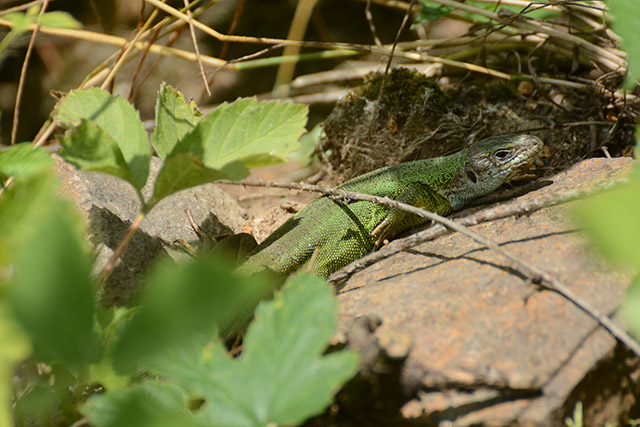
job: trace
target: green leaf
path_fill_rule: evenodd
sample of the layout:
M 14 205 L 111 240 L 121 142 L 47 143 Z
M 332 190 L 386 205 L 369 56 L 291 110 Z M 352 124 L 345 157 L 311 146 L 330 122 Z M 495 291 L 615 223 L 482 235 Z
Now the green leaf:
M 13 24 L 12 31 L 18 33 L 26 31 L 29 24 L 33 23 L 35 19 L 31 16 L 29 16 L 24 12 L 12 12 L 1 16 L 6 20 Z
M 621 306 L 621 313 L 626 320 L 629 327 L 629 332 L 636 337 L 636 339 L 640 338 L 640 276 L 636 276 L 633 284 L 629 288 Z
M 47 172 L 29 176 L 16 182 L 5 190 L 0 200 L 0 266 L 5 268 L 15 262 L 17 254 L 20 253 L 26 242 L 37 238 L 35 224 L 40 224 L 49 214 L 51 205 L 57 203 L 56 194 L 58 187 L 58 183 L 55 177 L 51 173 Z M 78 236 L 82 235 L 81 221 L 77 221 L 76 232 Z
M 187 409 L 187 398 L 183 390 L 178 386 L 154 381 L 150 381 L 144 384 L 125 389 L 92 396 L 83 407 L 82 411 L 86 416 L 92 426 L 101 427 L 162 427 L 185 426 L 197 426 Z
M 161 199 L 169 195 L 181 190 L 223 178 L 227 178 L 228 175 L 223 172 L 205 167 L 200 159 L 191 153 L 177 153 L 169 157 L 159 172 L 154 185 L 154 192 L 152 197 L 148 203 L 149 207 L 153 206 Z
M 66 12 L 54 11 L 44 13 L 39 19 L 40 24 L 44 26 L 52 27 L 56 28 L 77 29 L 82 28 L 82 24 L 78 21 L 70 14 Z
M 581 401 L 578 401 L 575 406 L 572 418 L 565 418 L 565 423 L 567 427 L 583 427 L 583 406 Z
M 65 128 L 71 128 L 81 125 L 82 120 L 92 121 L 98 127 L 108 134 L 119 148 L 126 163 L 136 188 L 141 189 L 144 185 L 147 178 L 151 153 L 147 135 L 136 111 L 131 104 L 119 97 L 115 97 L 106 92 L 96 88 L 72 91 L 61 99 L 57 104 L 54 115 L 56 121 Z
M 111 359 L 104 357 L 98 363 L 90 365 L 89 370 L 89 382 L 92 383 L 99 384 L 108 390 L 117 390 L 126 387 L 130 382 L 131 378 L 127 375 L 120 375 L 115 372 Z
M 228 331 L 235 325 L 248 319 L 259 300 L 270 296 L 272 289 L 256 281 L 250 282 L 246 279 L 231 275 L 229 271 L 212 262 L 201 260 L 181 266 L 170 264 L 161 265 L 150 277 L 143 289 L 149 289 L 142 301 L 142 306 L 129 322 L 124 325 L 119 341 L 115 343 L 114 364 L 119 373 L 130 373 L 136 369 L 138 363 L 147 366 L 160 354 L 183 347 L 187 343 L 196 338 L 203 337 L 208 340 L 215 336 L 217 330 Z
M 107 173 L 125 179 L 137 188 L 137 183 L 132 175 L 120 149 L 110 135 L 92 121 L 88 121 L 83 119 L 80 125 L 67 132 L 59 141 L 62 146 L 60 153 L 65 159 L 77 167 L 82 170 Z
M 606 3 L 610 13 L 614 18 L 613 27 L 618 34 L 622 37 L 622 48 L 628 52 L 629 56 L 629 77 L 627 83 L 633 87 L 640 77 L 640 36 L 637 26 L 637 20 L 640 15 L 640 2 L 633 0 L 610 0 Z
M 432 21 L 446 15 L 454 9 L 450 7 L 446 7 L 439 5 L 435 4 L 429 5 L 426 0 L 421 0 L 421 8 L 416 18 L 412 24 L 411 28 L 423 23 Z
M 637 165 L 626 184 L 620 185 L 598 195 L 590 197 L 577 206 L 575 212 L 579 220 L 585 227 L 595 246 L 604 255 L 615 263 L 629 266 L 640 272 L 640 169 Z M 629 289 L 623 302 L 621 312 L 626 319 L 630 330 L 636 337 L 640 337 L 640 278 L 636 276 L 635 281 Z
M 23 13 L 19 13 L 9 13 L 2 16 L 6 20 L 13 23 L 13 26 L 9 32 L 0 41 L 0 61 L 2 61 L 5 57 L 9 48 L 18 37 L 21 34 L 28 31 L 28 27 L 31 22 L 30 17 Z
M 155 111 L 156 117 L 156 127 L 151 139 L 152 143 L 158 154 L 163 160 L 167 158 L 168 154 L 172 152 L 175 146 L 187 133 L 191 132 L 197 123 L 202 119 L 203 115 L 199 113 L 194 102 L 187 102 L 182 94 L 172 87 L 163 83 L 160 88 L 157 98 Z
M 32 148 L 30 143 L 23 143 L 12 145 L 7 149 L 0 153 L 0 175 L 9 176 L 13 176 L 17 178 L 24 178 L 40 172 L 50 167 L 54 164 L 49 153 L 45 150 L 40 148 Z
M 617 263 L 623 263 L 640 271 L 640 173 L 636 170 L 627 184 L 621 185 L 584 201 L 576 210 L 579 219 L 585 226 L 596 247 L 611 260 Z
M 0 301 L 0 341 L 2 344 L 0 347 L 0 426 L 6 426 L 15 425 L 12 420 L 12 407 L 11 407 L 14 370 L 16 364 L 27 357 L 30 353 L 31 349 L 28 339 L 17 323 L 10 314 L 8 308 L 2 299 Z
M 313 155 L 318 143 L 318 141 L 321 137 L 323 133 L 323 129 L 321 124 L 314 127 L 310 132 L 304 134 L 300 139 L 300 149 L 292 152 L 289 158 L 294 160 L 302 166 L 308 166 L 313 160 Z
M 41 215 L 38 222 L 30 224 L 32 230 L 26 234 L 16 258 L 15 275 L 7 290 L 9 301 L 16 318 L 32 340 L 35 354 L 38 359 L 47 362 L 65 362 L 81 366 L 98 358 L 99 352 L 97 337 L 93 330 L 94 316 L 93 284 L 90 278 L 90 259 L 78 234 L 76 224 L 81 221 L 69 205 L 51 194 L 45 194 L 41 192 L 36 199 L 30 201 L 40 210 L 46 210 L 46 215 Z M 46 175 L 46 179 L 55 180 L 53 176 Z
M 176 145 L 174 152 L 191 152 L 202 158 L 205 166 L 214 169 L 221 169 L 231 163 L 239 161 L 246 167 L 255 167 L 283 161 L 288 153 L 299 147 L 297 140 L 303 134 L 307 113 L 307 106 L 289 103 L 271 102 L 260 102 L 253 98 L 238 99 L 233 104 L 223 104 L 197 124 L 194 130 Z
M 218 344 L 201 347 L 199 352 L 195 352 L 193 347 L 186 346 L 157 361 L 155 370 L 161 375 L 184 385 L 195 395 L 205 399 L 198 415 L 206 425 L 262 426 L 270 424 L 298 424 L 321 411 L 330 404 L 333 394 L 341 384 L 354 374 L 358 363 L 358 355 L 352 352 L 342 351 L 322 356 L 335 327 L 337 303 L 325 281 L 314 276 L 298 275 L 289 281 L 272 301 L 260 303 L 256 311 L 255 320 L 250 326 L 244 341 L 244 351 L 238 359 L 229 359 Z

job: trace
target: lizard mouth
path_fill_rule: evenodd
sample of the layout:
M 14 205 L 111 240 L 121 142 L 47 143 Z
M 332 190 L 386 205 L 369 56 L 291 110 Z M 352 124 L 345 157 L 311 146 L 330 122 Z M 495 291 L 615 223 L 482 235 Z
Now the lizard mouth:
M 516 156 L 515 163 L 521 162 L 521 164 L 513 168 L 507 177 L 506 182 L 523 181 L 537 178 L 539 174 L 536 170 L 541 165 L 542 161 L 540 159 L 543 151 L 544 145 L 540 138 L 533 136 L 527 135 L 528 140 L 520 153 Z

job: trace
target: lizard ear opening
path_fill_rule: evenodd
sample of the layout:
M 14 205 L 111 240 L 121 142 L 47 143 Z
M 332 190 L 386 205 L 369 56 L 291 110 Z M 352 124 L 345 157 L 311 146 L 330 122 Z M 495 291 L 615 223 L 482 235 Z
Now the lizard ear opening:
M 478 180 L 477 176 L 474 172 L 469 170 L 470 171 L 466 171 L 467 178 L 474 184 L 476 184 Z

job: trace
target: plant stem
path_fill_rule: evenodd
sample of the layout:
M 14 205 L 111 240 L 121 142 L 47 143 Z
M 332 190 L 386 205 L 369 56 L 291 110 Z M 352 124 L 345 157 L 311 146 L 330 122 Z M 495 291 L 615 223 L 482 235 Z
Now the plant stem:
M 127 230 L 122 240 L 114 252 L 109 261 L 96 280 L 96 288 L 101 287 L 113 269 L 116 262 L 121 256 L 137 231 L 142 221 L 146 215 L 147 210 L 143 209 L 137 216 Z

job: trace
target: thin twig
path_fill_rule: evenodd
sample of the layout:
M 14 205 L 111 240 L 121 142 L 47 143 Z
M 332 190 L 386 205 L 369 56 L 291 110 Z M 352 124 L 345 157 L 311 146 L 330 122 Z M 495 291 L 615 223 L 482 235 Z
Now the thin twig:
M 530 278 L 532 282 L 549 290 L 557 293 L 594 319 L 615 338 L 629 348 L 635 355 L 640 356 L 640 344 L 636 341 L 608 317 L 600 313 L 588 303 L 576 295 L 561 282 L 542 270 L 519 258 L 500 246 L 495 242 L 471 230 L 457 222 L 428 211 L 384 197 L 374 196 L 355 192 L 310 185 L 284 182 L 272 182 L 257 180 L 236 181 L 220 180 L 219 183 L 268 187 L 289 188 L 317 192 L 325 195 L 352 201 L 365 201 L 384 205 L 415 214 L 441 224 L 448 228 L 459 232 L 469 237 L 473 240 L 500 254 L 512 262 L 521 273 Z
M 366 0 L 365 15 L 368 22 L 371 33 L 375 43 L 378 47 L 382 47 L 382 44 L 377 34 L 377 33 L 373 19 L 373 16 L 371 12 L 371 0 Z
M 2 16 L 11 13 L 19 12 L 27 10 L 33 6 L 43 3 L 43 0 L 35 0 L 30 2 L 20 5 L 5 9 L 4 9 L 0 12 L 0 16 Z
M 220 41 L 225 42 L 253 43 L 262 44 L 272 44 L 277 45 L 281 44 L 334 49 L 346 49 L 361 50 L 365 52 L 373 52 L 377 48 L 367 45 L 344 43 L 333 43 L 314 41 L 299 41 L 284 39 L 265 37 L 239 36 L 237 35 L 225 35 L 194 19 L 193 25 L 200 30 Z M 188 19 L 185 14 L 170 6 L 157 0 L 145 0 L 146 2 L 171 15 L 187 23 Z
M 193 18 L 191 10 L 189 10 L 189 0 L 183 0 L 185 6 L 186 12 L 188 19 L 188 24 L 198 64 L 199 68 L 203 81 L 205 89 L 208 95 L 211 96 L 211 94 L 200 54 L 198 45 L 193 24 Z
M 126 39 L 121 37 L 84 30 L 63 29 L 51 27 L 40 26 L 40 33 L 62 37 L 71 38 L 121 47 L 131 43 Z M 177 57 L 193 62 L 197 61 L 195 53 L 175 48 L 171 48 L 155 44 L 150 44 L 144 41 L 138 41 L 132 45 L 137 49 L 141 51 L 148 48 L 150 52 L 160 55 Z M 207 65 L 218 66 L 222 65 L 225 61 L 210 56 L 202 55 L 202 59 Z M 7 27 L 13 27 L 15 24 L 11 21 L 0 18 L 0 25 Z M 25 27 L 29 29 L 34 29 L 36 25 L 29 25 Z
M 154 67 L 163 57 L 159 57 L 150 68 L 150 71 L 140 84 L 141 85 L 136 86 L 136 82 L 142 70 L 143 65 L 146 59 L 149 52 L 148 48 L 142 52 L 142 56 L 139 60 L 135 70 L 131 79 L 130 87 L 128 97 L 129 102 L 134 103 L 137 98 L 139 94 L 141 89 L 152 71 Z M 156 30 L 151 37 L 149 46 L 150 46 L 157 41 L 159 30 Z
M 122 255 L 130 242 L 138 230 L 142 221 L 145 217 L 145 213 L 141 211 L 137 216 L 127 230 L 123 238 L 113 253 L 107 264 L 98 277 L 96 281 L 96 288 L 100 287 L 105 281 L 114 268 L 116 262 Z
M 239 0 L 236 5 L 233 17 L 226 34 L 232 34 L 234 33 L 244 9 L 247 0 Z M 229 42 L 224 42 L 220 51 L 219 56 L 223 61 L 226 57 L 230 44 Z M 218 68 L 213 72 L 208 80 L 207 85 L 209 87 L 213 87 L 215 79 L 217 75 L 218 70 L 225 66 L 223 66 Z M 204 91 L 202 91 L 199 96 L 196 102 L 200 105 L 204 97 Z
M 133 40 L 124 45 L 124 49 L 109 73 L 102 83 L 100 87 L 102 90 L 106 90 L 111 84 L 117 73 L 125 62 L 125 61 L 129 54 L 135 47 L 146 30 L 151 24 L 157 15 L 158 14 L 157 10 L 153 10 L 153 11 L 142 27 L 136 33 Z M 149 50 L 151 45 L 152 44 L 147 44 Z
M 44 0 L 43 4 L 39 12 L 38 17 L 29 42 L 23 63 L 19 80 L 16 96 L 11 134 L 11 144 L 15 144 L 16 142 L 18 128 L 20 109 L 22 95 L 26 78 L 26 74 L 30 58 L 40 26 L 40 19 L 45 12 L 48 6 L 49 0 Z

